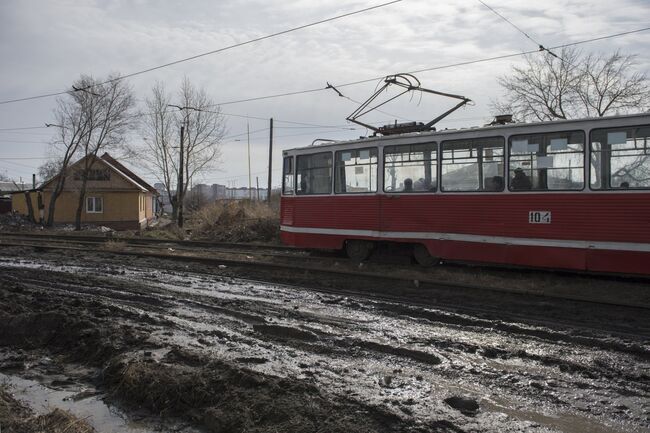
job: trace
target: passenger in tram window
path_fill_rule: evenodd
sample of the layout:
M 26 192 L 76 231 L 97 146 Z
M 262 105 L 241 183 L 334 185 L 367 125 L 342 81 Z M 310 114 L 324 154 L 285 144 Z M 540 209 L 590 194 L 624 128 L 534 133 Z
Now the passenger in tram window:
M 491 178 L 487 179 L 486 186 L 485 190 L 494 191 L 502 191 L 504 187 L 504 180 L 502 176 L 494 176 Z
M 411 178 L 408 178 L 404 179 L 404 187 L 403 191 L 406 192 L 413 192 L 413 182 Z
M 625 181 L 620 184 L 620 188 L 624 189 L 628 189 L 630 187 L 629 182 Z
M 511 186 L 513 190 L 528 190 L 532 189 L 532 185 L 531 181 L 522 168 L 517 168 L 514 172 L 514 176 L 511 182 Z
M 414 186 L 414 190 L 417 191 L 425 191 L 428 189 L 424 178 L 420 178 L 415 182 Z

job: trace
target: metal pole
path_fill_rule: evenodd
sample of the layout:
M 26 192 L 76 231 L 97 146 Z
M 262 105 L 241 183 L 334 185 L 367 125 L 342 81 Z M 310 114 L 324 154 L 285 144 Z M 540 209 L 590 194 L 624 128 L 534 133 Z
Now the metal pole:
M 184 176 L 183 172 L 184 162 L 184 125 L 181 125 L 180 140 L 180 154 L 179 159 L 180 159 L 177 197 L 178 207 L 178 227 L 181 228 L 183 227 L 183 184 Z
M 269 153 L 269 158 L 268 177 L 267 198 L 267 202 L 271 203 L 270 202 L 271 198 L 272 178 L 272 160 L 273 138 L 273 117 L 270 120 L 270 130 Z
M 257 201 L 261 200 L 260 199 L 259 190 L 259 178 L 260 177 L 256 176 L 256 189 Z
M 249 196 L 249 200 L 252 200 L 252 188 L 251 169 L 250 148 L 250 139 L 249 122 L 247 122 L 247 134 L 248 156 L 248 176 L 249 184 L 248 182 Z

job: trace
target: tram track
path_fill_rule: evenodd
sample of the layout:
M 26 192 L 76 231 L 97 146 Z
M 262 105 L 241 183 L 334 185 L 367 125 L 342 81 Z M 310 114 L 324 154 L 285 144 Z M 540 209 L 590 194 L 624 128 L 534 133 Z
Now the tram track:
M 203 249 L 218 252 L 262 253 L 264 252 L 270 255 L 284 255 L 288 257 L 305 256 L 315 253 L 305 250 L 286 246 L 265 244 L 186 240 L 157 239 L 153 238 L 94 235 L 82 236 L 78 235 L 56 234 L 24 233 L 6 232 L 0 234 L 0 239 L 19 240 L 32 239 L 42 241 L 67 243 L 96 244 L 105 244 L 111 242 L 121 242 L 133 246 L 145 246 L 153 248 L 157 247 L 164 248 L 174 247 L 178 249 L 191 250 Z
M 357 264 L 330 254 L 312 255 L 307 251 L 289 247 L 253 244 L 213 243 L 190 241 L 147 240 L 140 238 L 108 238 L 96 236 L 42 235 L 23 235 L 15 234 L 0 234 L 0 245 L 8 247 L 24 247 L 42 251 L 47 250 L 62 250 L 87 252 L 89 247 L 95 247 L 113 242 L 124 242 L 125 247 L 116 249 L 103 248 L 92 250 L 96 253 L 197 263 L 211 267 L 227 267 L 276 273 L 305 273 L 304 279 L 309 275 L 333 276 L 340 278 L 362 279 L 378 283 L 392 282 L 400 286 L 399 296 L 391 295 L 387 300 L 394 301 L 404 297 L 405 292 L 410 291 L 421 297 L 428 290 L 441 290 L 490 291 L 518 295 L 557 299 L 646 310 L 650 309 L 650 304 L 621 296 L 602 298 L 596 298 L 589 293 L 572 292 L 568 291 L 558 293 L 538 288 L 513 287 L 512 282 L 505 281 L 499 286 L 436 279 L 428 270 L 411 266 L 363 264 Z M 264 275 L 260 275 L 260 279 L 250 281 L 264 281 Z M 355 292 L 347 290 L 352 296 Z M 638 289 L 642 290 L 641 282 Z

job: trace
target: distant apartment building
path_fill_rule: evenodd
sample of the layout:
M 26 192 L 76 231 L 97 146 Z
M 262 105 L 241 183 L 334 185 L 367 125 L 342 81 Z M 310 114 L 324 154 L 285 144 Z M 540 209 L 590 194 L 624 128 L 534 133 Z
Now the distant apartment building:
M 249 189 L 244 187 L 236 188 L 229 188 L 224 185 L 218 184 L 194 184 L 187 193 L 186 200 L 199 207 L 222 200 L 241 200 L 248 199 L 264 201 L 267 196 L 267 189 L 261 189 L 252 188 L 249 194 Z M 154 187 L 159 192 L 159 204 L 164 212 L 172 214 L 172 205 L 166 190 L 164 184 L 155 182 Z M 177 194 L 174 189 L 171 194 Z

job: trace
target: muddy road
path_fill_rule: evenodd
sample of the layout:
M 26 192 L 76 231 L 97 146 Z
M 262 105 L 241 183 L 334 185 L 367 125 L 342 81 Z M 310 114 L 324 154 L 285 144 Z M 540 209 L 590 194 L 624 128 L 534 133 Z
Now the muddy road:
M 6 248 L 0 256 L 0 380 L 5 391 L 34 410 L 61 408 L 90 423 L 97 431 L 134 432 L 156 431 L 197 432 L 520 432 L 650 432 L 650 319 L 647 309 L 490 292 L 469 292 L 384 286 L 350 279 L 328 280 L 308 275 L 270 275 L 229 268 L 160 260 L 127 258 L 104 253 L 36 252 L 28 248 Z

